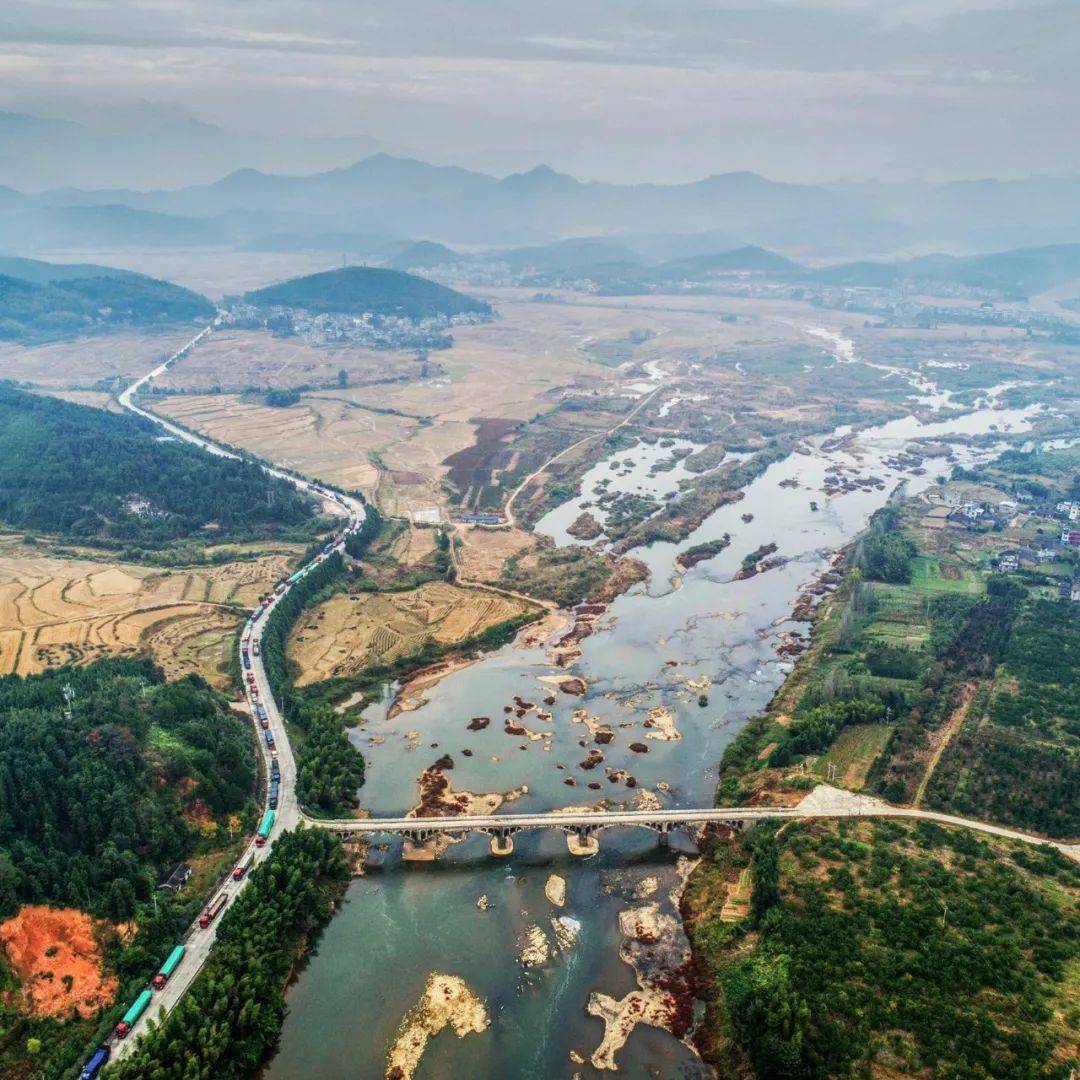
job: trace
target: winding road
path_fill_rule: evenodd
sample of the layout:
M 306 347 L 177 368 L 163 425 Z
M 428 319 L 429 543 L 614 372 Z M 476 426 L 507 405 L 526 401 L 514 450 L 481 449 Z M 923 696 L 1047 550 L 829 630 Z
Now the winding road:
M 713 822 L 729 823 L 767 819 L 792 820 L 850 817 L 892 817 L 931 821 L 1031 844 L 1048 844 L 1080 862 L 1080 844 L 1059 842 L 989 823 L 911 807 L 901 807 L 820 784 L 797 807 L 712 807 L 696 810 L 618 811 L 587 813 L 508 814 L 478 817 L 325 820 L 307 817 L 296 799 L 296 765 L 283 718 L 275 700 L 260 656 L 250 655 L 259 701 L 265 708 L 274 737 L 281 776 L 279 804 L 275 823 L 266 846 L 258 848 L 251 839 L 240 859 L 252 858 L 256 864 L 267 858 L 276 839 L 301 823 L 343 833 L 412 835 L 478 832 L 501 836 L 532 828 L 556 828 L 567 832 L 591 834 L 603 828 L 637 826 L 666 832 L 669 828 Z M 127 1055 L 152 1020 L 157 1021 L 173 1009 L 195 979 L 210 954 L 222 917 L 221 913 L 205 929 L 194 923 L 183 938 L 186 956 L 162 990 L 155 993 L 150 1007 L 123 1042 L 110 1039 L 116 1059 Z M 189 352 L 213 329 L 209 325 L 174 355 L 124 390 L 118 397 L 120 405 L 180 439 L 216 455 L 237 460 L 241 456 L 136 405 L 132 397 Z M 347 534 L 360 526 L 366 512 L 361 500 L 264 464 L 265 471 L 316 497 L 331 499 L 348 513 L 348 525 L 333 543 L 332 550 L 342 551 Z M 243 634 L 253 642 L 261 641 L 267 616 L 287 593 L 288 584 L 281 593 L 272 593 L 265 607 L 247 621 Z M 211 896 L 225 892 L 229 906 L 247 885 L 249 873 L 236 882 L 230 874 Z M 517 494 L 554 461 L 555 457 L 520 484 L 507 503 L 507 516 L 513 521 L 510 505 Z M 257 725 L 258 741 L 268 776 L 271 756 Z M 621 422 L 625 422 L 662 388 L 657 388 Z M 325 557 L 322 553 L 309 567 Z
M 265 846 L 257 847 L 252 836 L 238 861 L 245 862 L 250 856 L 256 865 L 268 857 L 276 839 L 299 824 L 303 817 L 296 799 L 296 765 L 283 718 L 271 690 L 261 656 L 250 655 L 259 701 L 265 708 L 274 738 L 281 778 L 279 800 L 274 827 Z M 172 1010 L 195 979 L 208 957 L 223 915 L 223 911 L 204 929 L 195 921 L 188 929 L 181 942 L 187 947 L 184 958 L 163 989 L 155 992 L 151 1005 L 135 1025 L 125 1040 L 111 1040 L 116 1060 L 126 1056 L 147 1028 L 150 1020 L 157 1021 Z M 132 397 L 194 348 L 212 328 L 207 327 L 167 360 L 124 390 L 118 397 L 121 406 L 161 427 L 175 437 L 221 457 L 239 459 L 239 455 L 134 404 Z M 313 496 L 325 498 L 320 492 L 329 492 L 331 499 L 348 513 L 348 525 L 333 543 L 333 550 L 343 550 L 346 534 L 358 528 L 367 512 L 360 500 L 268 466 L 262 466 L 268 474 L 286 480 Z M 268 615 L 288 592 L 290 587 L 287 583 L 283 592 L 272 594 L 257 618 L 249 617 L 242 635 L 253 643 L 261 641 Z M 245 888 L 251 871 L 237 881 L 229 874 L 211 895 L 226 894 L 228 907 Z M 271 754 L 257 725 L 257 742 L 263 757 L 264 773 L 269 776 Z M 249 708 L 252 704 L 251 693 L 247 692 Z M 322 560 L 321 554 L 309 567 Z

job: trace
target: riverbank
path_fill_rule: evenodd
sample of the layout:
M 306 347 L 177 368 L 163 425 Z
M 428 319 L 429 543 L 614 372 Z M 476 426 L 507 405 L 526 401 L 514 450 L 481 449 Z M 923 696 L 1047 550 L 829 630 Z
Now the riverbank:
M 759 826 L 740 836 L 713 838 L 682 899 L 682 914 L 692 946 L 697 993 L 707 1005 L 694 1039 L 704 1058 L 725 1075 L 776 1076 L 781 1068 L 819 1066 L 829 1075 L 886 1068 L 907 1076 L 926 1067 L 995 1076 L 1032 1074 L 1076 1055 L 1076 1013 L 1067 973 L 1080 951 L 1070 940 L 1065 968 L 1041 954 L 1049 925 L 1073 923 L 1080 914 L 1080 872 L 1055 851 L 1023 851 L 1006 842 L 922 823 L 790 822 L 778 830 Z M 917 497 L 882 511 L 848 554 L 839 589 L 816 612 L 810 644 L 763 714 L 749 722 L 723 754 L 716 798 L 722 805 L 796 801 L 818 781 L 949 810 L 1066 837 L 1080 830 L 1066 808 L 1079 771 L 1066 746 L 1055 752 L 1055 722 L 1028 734 L 1005 728 L 1019 701 L 1065 701 L 1076 676 L 1067 662 L 1080 631 L 1075 605 L 1051 599 L 1054 577 L 1033 570 L 1013 578 L 995 573 L 1001 536 L 948 539 L 928 514 L 934 503 Z M 1044 1001 L 1047 1014 L 1016 1028 L 1013 1016 L 1020 1002 Z M 1014 949 L 1015 978 L 1001 979 L 991 958 Z M 994 924 L 1011 926 L 1011 941 L 978 932 Z M 1041 758 L 1037 778 L 1024 768 L 1034 752 Z M 1014 542 L 1029 526 L 1019 518 L 1010 525 Z M 979 958 L 974 969 L 961 957 L 974 944 Z M 899 970 L 920 973 L 905 984 Z

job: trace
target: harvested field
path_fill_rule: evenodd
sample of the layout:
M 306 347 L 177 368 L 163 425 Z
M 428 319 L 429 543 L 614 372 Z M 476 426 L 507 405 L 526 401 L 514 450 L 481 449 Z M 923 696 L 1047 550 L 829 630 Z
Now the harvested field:
M 43 345 L 25 346 L 12 343 L 0 343 L 0 377 L 25 382 L 49 391 L 64 390 L 100 390 L 100 380 L 119 380 L 118 386 L 126 385 L 174 352 L 194 335 L 196 328 L 184 328 L 160 333 L 142 333 L 134 331 L 94 336 Z
M 379 351 L 354 347 L 317 347 L 295 337 L 281 338 L 259 330 L 228 329 L 216 331 L 203 340 L 198 348 L 154 384 L 160 388 L 190 392 L 207 392 L 217 387 L 225 391 L 303 386 L 335 390 L 339 388 L 338 373 L 343 370 L 347 373 L 349 386 L 382 385 L 395 380 L 416 377 L 417 364 L 412 353 Z
M 386 453 L 386 448 L 409 438 L 419 424 L 416 420 L 349 407 L 348 403 L 329 397 L 304 397 L 300 403 L 285 409 L 268 407 L 258 398 L 247 401 L 234 394 L 209 394 L 160 398 L 153 401 L 153 410 L 219 440 L 252 451 L 278 465 L 292 468 L 332 484 L 373 493 L 380 474 L 369 455 Z
M 99 1010 L 112 1004 L 118 988 L 118 978 L 102 973 L 102 953 L 100 941 L 105 926 L 77 909 L 54 909 L 47 906 L 25 906 L 12 918 L 0 925 L 0 940 L 8 963 L 21 984 L 22 1006 L 29 1015 L 64 1019 L 76 1015 L 85 1018 L 93 1017 Z
M 81 663 L 107 656 L 149 652 L 171 677 L 197 672 L 218 686 L 224 683 L 223 669 L 238 621 L 238 607 L 249 607 L 289 566 L 289 555 L 283 551 L 219 566 L 164 571 L 132 564 L 114 564 L 44 555 L 9 538 L 0 542 L 0 674 L 30 674 L 67 663 Z
M 257 397 L 245 402 L 230 392 L 155 399 L 154 408 L 206 433 L 331 482 L 378 494 L 381 505 L 392 514 L 446 502 L 442 485 L 449 468 L 446 459 L 475 447 L 480 418 L 496 418 L 511 426 L 552 409 L 568 386 L 587 391 L 612 383 L 617 375 L 589 360 L 581 345 L 590 334 L 574 306 L 515 303 L 492 324 L 454 328 L 455 346 L 430 354 L 425 375 L 411 353 L 312 347 L 259 332 L 231 331 L 214 334 L 169 374 L 161 385 L 198 391 L 268 385 L 329 387 L 342 368 L 350 374 L 348 387 L 316 389 L 305 393 L 300 404 L 287 409 L 268 409 Z M 373 454 L 387 464 L 381 475 L 370 458 Z M 602 314 L 618 323 L 622 316 Z
M 332 677 L 351 674 L 372 663 L 389 661 L 413 653 L 429 641 L 452 646 L 524 611 L 525 605 L 507 597 L 484 591 L 467 589 L 437 581 L 406 592 L 355 595 L 338 594 L 307 612 L 298 624 L 289 643 L 289 655 L 302 671 L 296 684 L 303 685 Z
M 458 544 L 457 560 L 462 578 L 493 583 L 500 579 L 507 560 L 513 556 L 521 554 L 536 544 L 533 535 L 521 529 L 492 529 L 474 528 L 458 525 L 455 530 Z

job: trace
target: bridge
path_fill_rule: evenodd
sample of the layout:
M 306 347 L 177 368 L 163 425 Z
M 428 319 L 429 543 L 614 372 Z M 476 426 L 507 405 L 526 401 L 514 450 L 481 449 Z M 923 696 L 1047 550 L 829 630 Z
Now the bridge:
M 566 835 L 569 852 L 579 856 L 593 855 L 599 850 L 599 833 L 609 828 L 632 827 L 652 830 L 665 845 L 672 830 L 713 824 L 740 831 L 749 823 L 766 820 L 783 821 L 850 818 L 894 818 L 924 820 L 973 830 L 1034 845 L 1050 845 L 1080 863 L 1080 844 L 1064 843 L 1006 827 L 932 811 L 892 805 L 877 799 L 820 784 L 796 806 L 718 807 L 698 809 L 610 810 L 581 810 L 510 814 L 434 817 L 363 818 L 324 820 L 303 816 L 307 825 L 326 828 L 345 836 L 399 836 L 423 848 L 439 838 L 461 839 L 470 834 L 488 835 L 493 856 L 507 857 L 514 851 L 513 838 L 516 833 L 540 829 L 561 831 Z

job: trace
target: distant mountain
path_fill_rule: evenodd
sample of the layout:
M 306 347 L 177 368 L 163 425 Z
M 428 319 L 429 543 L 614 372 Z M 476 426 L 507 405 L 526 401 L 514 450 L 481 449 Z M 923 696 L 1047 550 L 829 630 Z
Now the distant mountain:
M 132 271 L 95 264 L 62 264 L 11 256 L 0 256 L 0 274 L 25 281 L 42 284 L 91 277 L 106 277 L 121 278 L 142 276 Z
M 803 276 L 806 272 L 803 267 L 779 254 L 756 246 L 745 246 L 737 249 L 716 253 L 704 254 L 665 263 L 659 268 L 665 275 L 692 278 L 708 277 L 714 275 L 746 272 L 779 276 Z
M 435 244 L 539 249 L 570 238 L 602 237 L 624 245 L 614 262 L 667 261 L 721 253 L 746 245 L 821 259 L 851 258 L 930 245 L 961 251 L 1001 249 L 1063 241 L 1080 242 L 1080 180 L 979 181 L 950 184 L 838 184 L 829 187 L 778 182 L 751 172 L 732 172 L 677 185 L 583 182 L 545 166 L 500 178 L 467 169 L 378 153 L 347 165 L 300 176 L 244 166 L 212 182 L 167 189 L 61 187 L 26 197 L 0 187 L 0 242 L 26 250 L 74 242 L 60 237 L 69 232 L 78 242 L 241 245 L 250 248 L 335 250 L 337 235 L 393 240 L 420 236 Z M 375 256 L 367 246 L 350 252 L 363 258 L 395 258 L 393 250 Z M 584 265 L 566 251 L 563 269 L 569 272 Z M 123 211 L 155 216 L 116 218 Z
M 597 267 L 613 264 L 639 264 L 644 261 L 630 247 L 618 240 L 604 237 L 585 237 L 568 239 L 545 245 L 493 251 L 488 253 L 488 257 L 507 263 L 511 270 L 517 273 L 532 271 L 551 273 L 585 273 Z
M 150 327 L 181 324 L 213 318 L 215 306 L 204 297 L 185 288 L 136 273 L 88 264 L 52 264 L 19 258 L 0 258 L 0 340 L 36 343 L 126 327 Z
M 278 133 L 271 135 L 233 131 L 199 121 L 179 110 L 159 107 L 127 115 L 116 111 L 98 115 L 88 124 L 0 111 L 0 183 L 34 192 L 64 184 L 87 188 L 107 188 L 123 184 L 138 188 L 205 183 L 243 166 L 284 172 L 332 169 L 394 147 L 368 136 L 326 138 Z
M 336 228 L 403 235 L 423 235 L 440 241 L 516 245 L 591 234 L 638 231 L 645 222 L 656 232 L 728 232 L 771 244 L 771 237 L 837 235 L 896 228 L 869 221 L 851 210 L 850 200 L 819 187 L 774 182 L 752 173 L 731 173 L 681 185 L 586 183 L 543 166 L 501 179 L 464 169 L 378 154 L 347 167 L 306 176 L 288 176 L 244 168 L 213 183 L 166 191 L 103 190 L 98 192 L 63 189 L 41 194 L 38 201 L 54 206 L 121 204 L 143 211 L 197 218 L 230 218 L 238 214 L 303 215 L 321 219 L 320 232 Z
M 410 245 L 391 259 L 388 264 L 393 269 L 403 270 L 433 268 L 457 264 L 467 258 L 444 245 L 430 241 L 418 241 Z
M 134 246 L 204 246 L 230 242 L 235 236 L 215 222 L 141 210 L 121 204 L 46 207 L 29 198 L 24 197 L 10 204 L 0 203 L 0 246 L 23 251 L 32 251 L 53 248 L 92 248 Z
M 955 283 L 971 288 L 981 288 L 1022 299 L 1080 277 L 1080 243 L 1023 248 L 987 254 L 963 257 L 935 254 L 893 263 L 865 262 L 841 264 L 817 271 L 812 275 L 817 282 L 840 285 L 874 285 L 886 287 L 903 283 Z
M 243 300 L 260 307 L 283 306 L 315 312 L 333 312 L 360 315 L 366 313 L 401 316 L 414 319 L 470 313 L 486 314 L 491 311 L 488 304 L 426 279 L 396 270 L 366 267 L 347 267 L 294 279 L 244 294 Z

